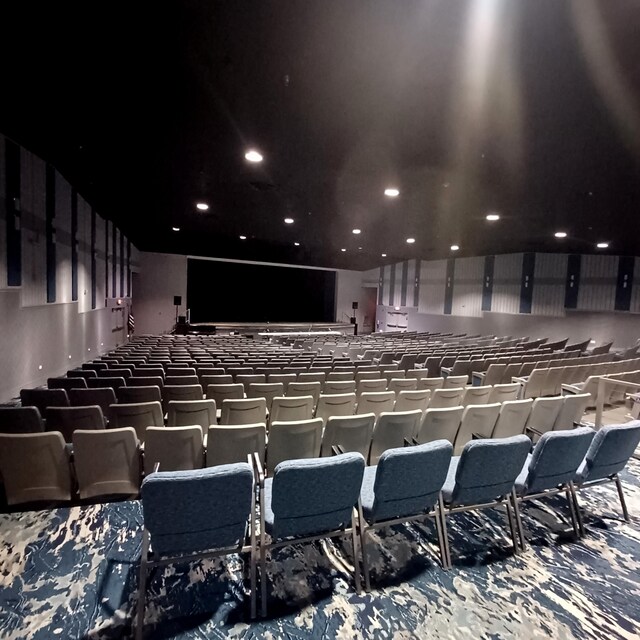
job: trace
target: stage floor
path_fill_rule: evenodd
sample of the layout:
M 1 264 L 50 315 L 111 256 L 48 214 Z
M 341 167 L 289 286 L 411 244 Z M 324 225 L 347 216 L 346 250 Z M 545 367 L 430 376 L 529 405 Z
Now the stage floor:
M 186 324 L 186 332 L 227 334 L 232 332 L 236 332 L 245 335 L 257 335 L 261 333 L 293 333 L 297 334 L 319 332 L 335 332 L 336 334 L 353 335 L 356 327 L 349 323 L 266 323 L 212 322 L 202 323 Z
M 640 464 L 634 461 L 622 476 L 632 521 L 622 522 L 614 485 L 605 486 L 579 496 L 586 513 L 587 536 L 578 542 L 562 537 L 567 525 L 556 513 L 568 513 L 562 497 L 525 506 L 523 512 L 528 541 L 527 552 L 514 558 L 509 550 L 504 512 L 490 509 L 480 515 L 460 514 L 451 518 L 453 569 L 443 572 L 437 560 L 434 530 L 430 525 L 394 526 L 373 536 L 370 548 L 374 590 L 369 594 L 355 595 L 350 582 L 329 563 L 319 545 L 300 545 L 277 550 L 269 564 L 269 618 L 252 622 L 248 614 L 248 595 L 242 581 L 242 564 L 237 556 L 156 570 L 150 577 L 145 631 L 148 638 L 301 638 L 452 639 L 481 638 L 628 639 L 640 637 Z M 139 501 L 0 515 L 0 637 L 15 640 L 126 638 L 135 612 L 138 561 L 141 543 L 141 513 Z

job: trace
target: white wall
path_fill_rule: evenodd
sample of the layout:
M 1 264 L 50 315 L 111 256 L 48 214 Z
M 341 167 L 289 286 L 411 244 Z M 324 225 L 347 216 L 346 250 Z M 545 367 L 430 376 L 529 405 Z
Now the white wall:
M 133 312 L 135 319 L 135 334 L 158 334 L 170 332 L 175 324 L 175 307 L 172 302 L 175 295 L 182 296 L 182 305 L 179 310 L 180 315 L 184 315 L 186 311 L 187 285 L 187 256 L 181 255 L 147 252 L 139 252 L 139 272 L 136 277 L 133 301 Z
M 336 295 L 336 322 L 349 322 L 349 319 L 353 313 L 352 304 L 356 300 L 358 303 L 358 309 L 355 314 L 359 328 L 362 328 L 364 319 L 365 307 L 365 299 L 363 287 L 363 272 L 344 270 L 337 270 Z

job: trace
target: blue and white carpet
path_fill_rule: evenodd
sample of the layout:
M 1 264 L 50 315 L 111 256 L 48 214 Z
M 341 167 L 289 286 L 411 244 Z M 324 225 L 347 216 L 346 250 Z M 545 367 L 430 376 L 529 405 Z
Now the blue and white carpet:
M 300 545 L 277 550 L 268 565 L 269 617 L 252 623 L 240 557 L 155 569 L 148 586 L 145 631 L 148 638 L 315 638 L 367 638 L 403 640 L 410 638 L 571 638 L 628 639 L 640 637 L 640 464 L 633 462 L 623 479 L 632 522 L 624 523 L 613 484 L 580 494 L 588 532 L 578 543 L 562 533 L 570 527 L 557 513 L 568 514 L 562 497 L 524 506 L 523 513 L 528 542 L 525 554 L 512 556 L 504 513 L 493 509 L 478 515 L 460 514 L 448 519 L 454 568 L 445 572 L 439 566 L 435 533 L 431 525 L 396 526 L 375 535 L 369 547 L 373 586 L 371 594 L 356 595 L 348 577 L 335 569 L 318 545 Z M 8 639 L 122 638 L 129 636 L 136 605 L 138 562 L 141 545 L 141 514 L 139 502 L 118 503 L 1 515 L 0 522 L 0 637 Z M 350 544 L 335 544 L 350 559 Z

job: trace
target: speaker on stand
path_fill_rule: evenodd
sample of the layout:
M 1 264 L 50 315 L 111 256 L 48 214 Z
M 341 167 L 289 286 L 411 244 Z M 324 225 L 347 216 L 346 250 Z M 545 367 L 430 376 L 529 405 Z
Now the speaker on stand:
M 357 336 L 358 334 L 358 330 L 357 319 L 355 313 L 355 312 L 358 308 L 358 302 L 353 300 L 352 305 L 353 314 L 350 318 L 350 323 L 355 326 L 354 327 L 354 335 Z

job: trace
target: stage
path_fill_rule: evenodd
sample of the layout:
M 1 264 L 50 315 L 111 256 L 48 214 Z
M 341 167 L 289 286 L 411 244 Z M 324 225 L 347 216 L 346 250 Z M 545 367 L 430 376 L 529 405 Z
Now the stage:
M 281 337 L 284 335 L 317 337 L 324 335 L 328 336 L 354 335 L 356 331 L 356 325 L 348 323 L 249 323 L 227 322 L 207 322 L 205 323 L 194 323 L 177 326 L 176 333 L 191 334 L 216 334 L 221 335 L 236 334 L 269 339 L 274 333 Z

